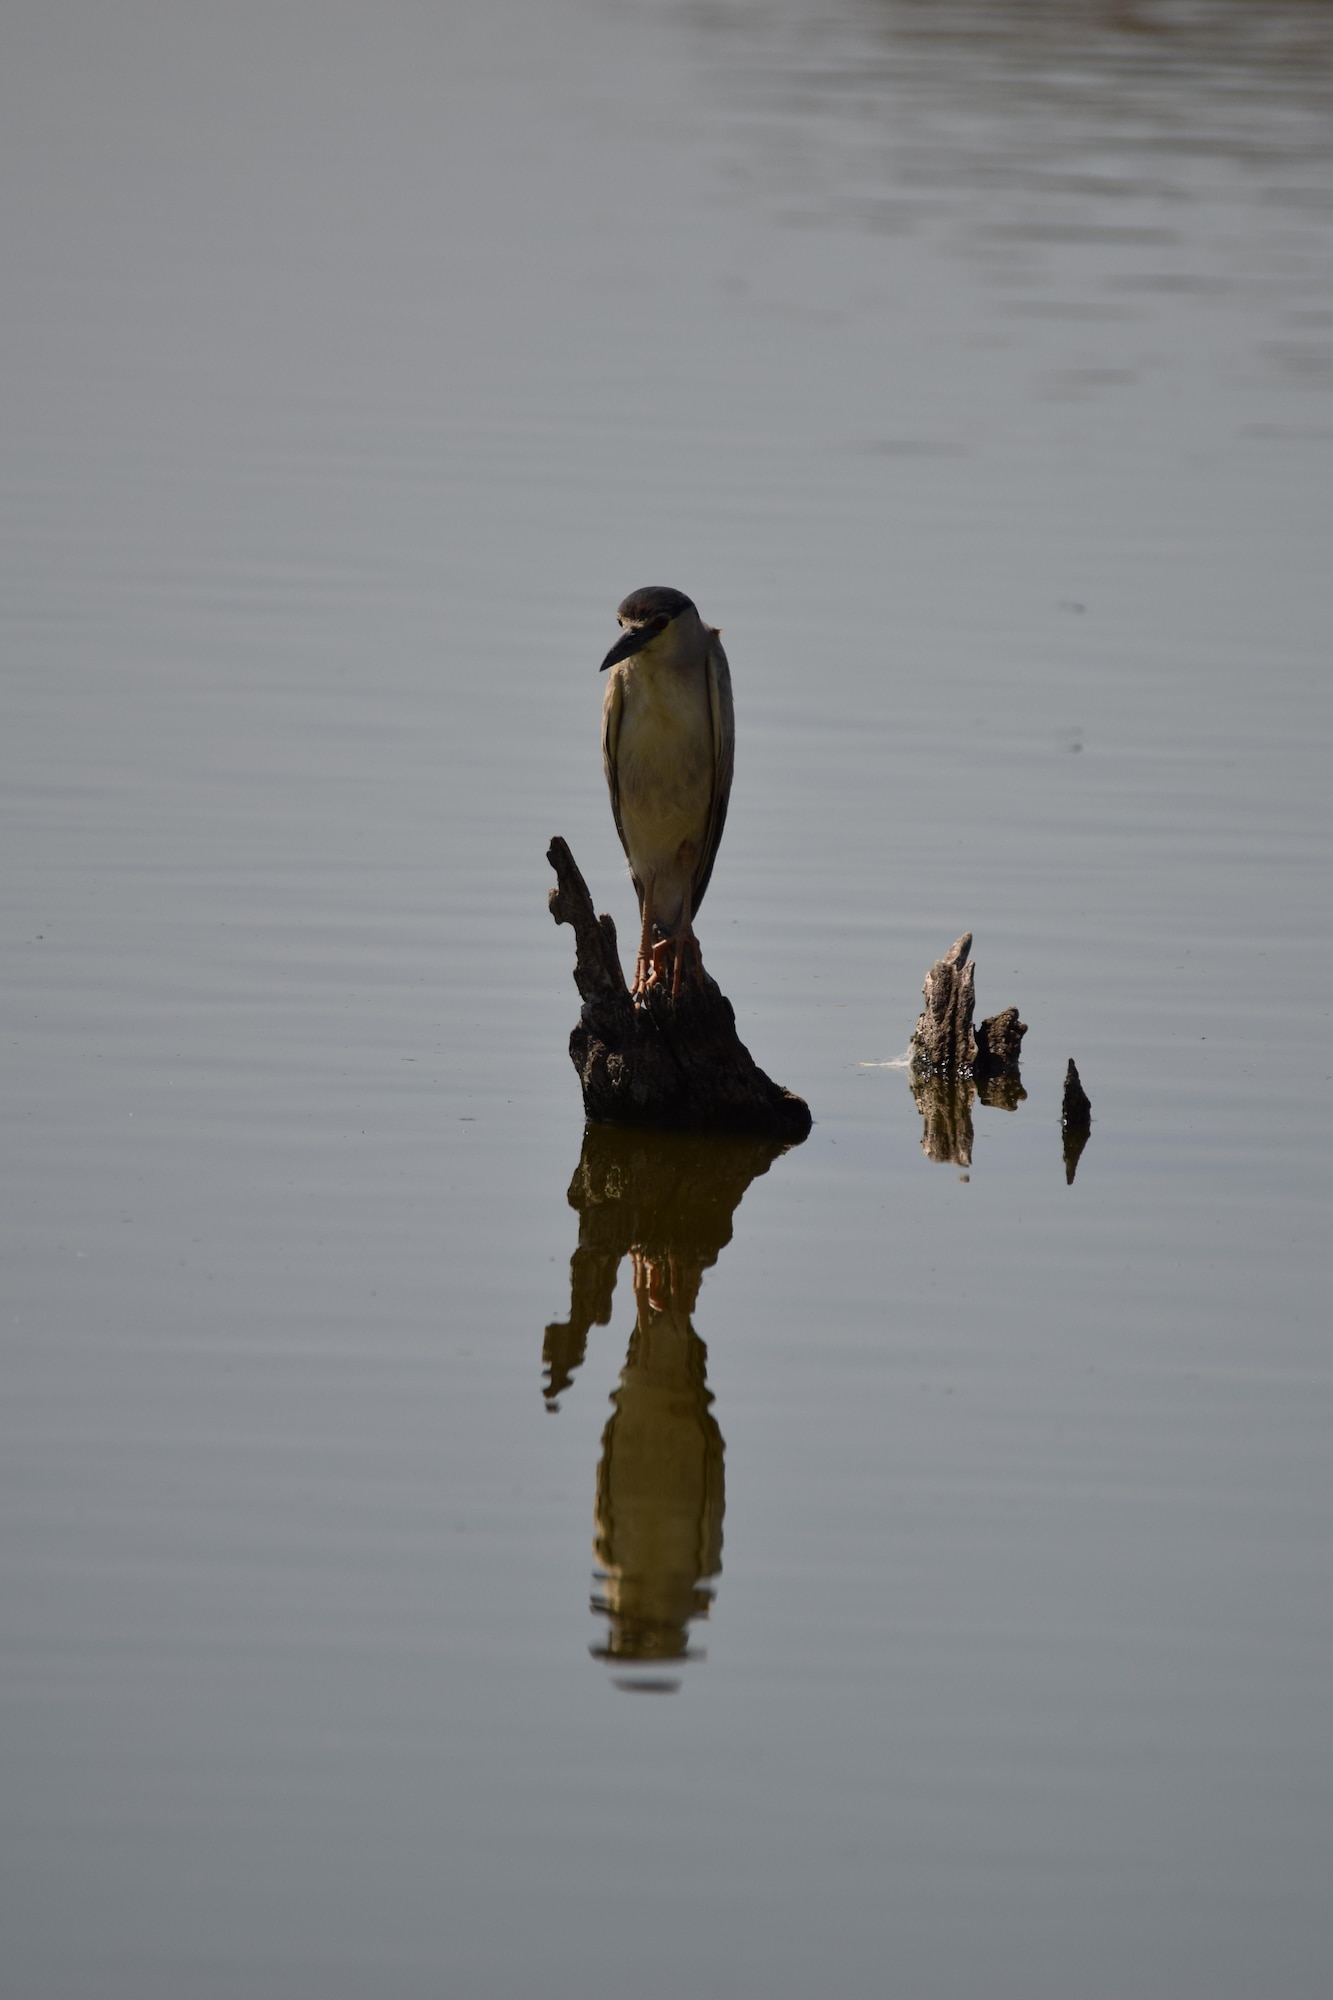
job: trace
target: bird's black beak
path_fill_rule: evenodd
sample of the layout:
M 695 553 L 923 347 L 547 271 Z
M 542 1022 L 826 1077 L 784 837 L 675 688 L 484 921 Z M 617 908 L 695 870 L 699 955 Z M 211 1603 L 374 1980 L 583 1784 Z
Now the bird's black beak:
M 638 653 L 665 628 L 669 620 L 660 615 L 649 619 L 646 623 L 626 629 L 610 650 L 601 664 L 599 671 L 604 671 L 620 661 Z

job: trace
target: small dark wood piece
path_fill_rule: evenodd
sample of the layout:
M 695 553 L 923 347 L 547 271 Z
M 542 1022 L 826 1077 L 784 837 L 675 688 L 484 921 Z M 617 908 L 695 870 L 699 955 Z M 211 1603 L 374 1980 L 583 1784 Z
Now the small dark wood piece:
M 1016 1075 L 1018 1071 L 1022 1040 L 1028 1028 L 1019 1018 L 1017 1007 L 1010 1007 L 996 1016 L 984 1020 L 976 1030 L 977 1051 L 974 1063 L 974 1074 L 978 1080 Z
M 1091 1103 L 1084 1090 L 1074 1060 L 1069 1058 L 1064 1085 L 1061 1120 L 1067 1185 L 1073 1185 L 1078 1162 L 1090 1135 Z
M 1070 1058 L 1067 1065 L 1062 1104 L 1062 1125 L 1067 1129 L 1089 1129 L 1091 1121 L 1091 1103 L 1085 1092 L 1074 1060 Z
M 926 1003 L 910 1042 L 911 1067 L 920 1074 L 948 1077 L 994 1077 L 1018 1072 L 1021 1043 L 1028 1027 L 1019 1020 L 1017 1008 L 1009 1008 L 973 1028 L 975 964 L 970 960 L 972 933 L 961 936 L 940 961 L 934 963 L 922 987 Z
M 595 913 L 587 886 L 565 840 L 554 837 L 547 856 L 558 880 L 548 899 L 554 921 L 573 927 L 576 945 L 575 982 L 583 1001 L 579 1023 L 571 1033 L 569 1051 L 580 1080 L 586 1117 L 601 1123 L 662 1129 L 744 1133 L 793 1143 L 806 1137 L 813 1123 L 807 1104 L 762 1073 L 736 1035 L 734 1009 L 706 972 L 699 991 L 687 986 L 673 1002 L 666 984 L 650 988 L 644 1002 L 636 1007 L 624 980 L 612 918 Z

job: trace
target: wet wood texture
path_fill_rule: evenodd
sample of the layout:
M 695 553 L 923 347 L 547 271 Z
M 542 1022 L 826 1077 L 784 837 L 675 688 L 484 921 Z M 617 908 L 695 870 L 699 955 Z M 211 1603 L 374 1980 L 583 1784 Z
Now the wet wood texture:
M 576 950 L 574 979 L 583 1002 L 579 1021 L 570 1035 L 569 1052 L 579 1077 L 586 1117 L 602 1123 L 663 1129 L 752 1134 L 791 1142 L 805 1138 L 813 1122 L 807 1104 L 761 1071 L 737 1036 L 732 1005 L 705 972 L 701 990 L 684 990 L 674 1002 L 665 987 L 652 988 L 637 1006 L 624 979 L 612 918 L 595 913 L 587 886 L 565 840 L 554 837 L 547 857 L 558 879 L 547 900 L 554 920 L 574 929 Z
M 967 932 L 931 968 L 922 987 L 926 1003 L 909 1044 L 913 1069 L 923 1074 L 947 1077 L 994 1077 L 1018 1072 L 1022 1040 L 1028 1030 L 1013 1006 L 973 1027 L 975 965 L 970 956 L 973 935 Z

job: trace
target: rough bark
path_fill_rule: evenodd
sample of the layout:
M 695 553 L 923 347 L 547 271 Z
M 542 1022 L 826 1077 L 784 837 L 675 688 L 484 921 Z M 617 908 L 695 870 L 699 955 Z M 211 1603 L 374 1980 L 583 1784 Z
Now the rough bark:
M 973 1028 L 975 964 L 970 960 L 972 933 L 961 936 L 944 956 L 933 965 L 922 988 L 926 1003 L 910 1043 L 911 1065 L 919 1074 L 949 1078 L 989 1078 L 1018 1074 L 1022 1039 L 1028 1030 L 1012 1007 Z
M 601 1123 L 652 1128 L 748 1134 L 792 1143 L 806 1137 L 813 1121 L 806 1103 L 762 1073 L 736 1035 L 734 1010 L 713 980 L 704 974 L 702 991 L 688 985 L 674 1002 L 665 986 L 654 987 L 637 1006 L 624 980 L 612 918 L 595 914 L 587 886 L 564 839 L 553 838 L 547 857 L 558 878 L 548 902 L 555 922 L 573 927 L 576 945 L 575 982 L 583 1002 L 579 1023 L 571 1033 L 569 1051 L 580 1081 L 586 1117 Z
M 911 1039 L 910 1049 L 913 1068 L 926 1074 L 971 1075 L 976 1055 L 976 1040 L 973 1028 L 975 966 L 970 960 L 972 933 L 961 936 L 944 956 L 930 968 L 922 989 L 926 1003 Z
M 984 1020 L 976 1030 L 977 1051 L 972 1071 L 978 1080 L 1014 1075 L 1018 1072 L 1022 1040 L 1027 1031 L 1026 1025 L 1020 1021 L 1017 1008 L 1010 1007 L 999 1014 Z

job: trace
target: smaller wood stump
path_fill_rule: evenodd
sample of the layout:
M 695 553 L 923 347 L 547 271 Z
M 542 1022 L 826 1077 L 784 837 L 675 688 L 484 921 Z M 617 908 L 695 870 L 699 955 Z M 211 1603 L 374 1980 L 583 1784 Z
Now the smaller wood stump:
M 612 918 L 595 913 L 587 886 L 564 839 L 553 838 L 547 857 L 558 879 L 547 900 L 555 922 L 573 927 L 576 947 L 574 978 L 583 1003 L 579 1022 L 570 1035 L 569 1052 L 580 1080 L 586 1117 L 604 1124 L 756 1135 L 790 1143 L 806 1138 L 813 1122 L 806 1102 L 775 1083 L 757 1067 L 736 1034 L 734 1010 L 706 973 L 701 991 L 688 987 L 674 1003 L 665 987 L 650 988 L 645 1004 L 636 1006 L 623 976 Z
M 1012 1007 L 973 1028 L 975 964 L 970 960 L 972 933 L 961 936 L 940 961 L 934 963 L 922 987 L 926 1003 L 910 1042 L 911 1067 L 919 1073 L 949 1078 L 972 1077 L 980 1079 L 1018 1073 L 1022 1039 L 1028 1030 Z

